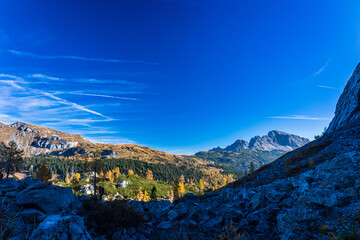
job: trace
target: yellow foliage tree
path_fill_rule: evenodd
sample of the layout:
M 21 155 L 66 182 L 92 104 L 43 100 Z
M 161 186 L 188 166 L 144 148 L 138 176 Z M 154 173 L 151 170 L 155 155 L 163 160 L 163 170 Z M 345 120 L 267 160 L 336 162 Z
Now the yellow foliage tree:
M 137 201 L 142 201 L 144 199 L 144 195 L 142 190 L 142 186 L 141 188 L 140 186 L 138 194 L 136 196 Z
M 71 181 L 68 175 L 67 175 L 65 179 L 65 183 L 68 184 L 70 184 Z
M 128 170 L 128 175 L 134 175 L 134 171 L 131 169 Z
M 180 177 L 179 181 L 183 184 L 185 184 L 185 179 L 183 175 L 183 173 Z
M 109 170 L 106 175 L 107 179 L 108 177 L 109 182 L 113 183 L 114 179 L 112 171 Z
M 199 188 L 202 192 L 205 188 L 205 187 L 201 178 L 199 181 Z
M 178 197 L 180 197 L 184 196 L 186 190 L 184 184 L 180 182 L 177 184 L 177 189 Z
M 115 178 L 119 178 L 121 174 L 120 171 L 119 167 L 116 167 L 113 172 L 115 177 Z
M 153 181 L 154 180 L 153 176 L 153 172 L 152 171 L 148 169 L 146 172 L 146 180 L 149 181 Z
M 227 180 L 224 176 L 222 180 L 222 185 L 220 186 L 225 186 L 227 184 Z
M 151 198 L 147 191 L 145 190 L 144 192 L 143 201 L 146 202 L 150 201 L 151 199 Z
M 76 173 L 73 177 L 73 179 L 77 179 L 75 180 L 79 181 L 81 176 L 80 173 Z

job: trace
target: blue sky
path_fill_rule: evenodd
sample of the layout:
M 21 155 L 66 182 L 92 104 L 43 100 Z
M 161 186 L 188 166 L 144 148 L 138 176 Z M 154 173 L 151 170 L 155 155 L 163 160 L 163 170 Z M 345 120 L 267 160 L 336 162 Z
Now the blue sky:
M 270 130 L 276 129 L 311 138 L 316 134 L 320 134 L 333 116 L 337 99 L 360 58 L 360 28 L 359 1 L 336 1 L 328 0 L 308 1 L 170 0 L 85 1 L 47 0 L 21 1 L 0 1 L 0 120 L 9 123 L 20 121 L 51 127 L 67 132 L 78 133 L 95 142 L 140 144 L 173 153 L 188 154 L 218 146 L 225 146 L 240 138 L 247 140 L 255 135 L 264 135 Z

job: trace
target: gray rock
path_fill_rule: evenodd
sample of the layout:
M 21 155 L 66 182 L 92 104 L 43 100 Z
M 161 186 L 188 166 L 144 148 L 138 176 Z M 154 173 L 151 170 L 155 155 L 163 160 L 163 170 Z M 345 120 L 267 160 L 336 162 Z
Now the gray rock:
M 80 187 L 80 192 L 88 195 L 93 195 L 94 193 L 94 185 L 92 184 L 86 184 Z
M 28 207 L 36 209 L 49 214 L 55 214 L 60 212 L 65 209 L 69 208 L 74 199 L 71 188 L 67 188 L 50 185 L 45 184 L 41 183 L 35 183 L 23 190 L 19 193 L 16 199 L 16 205 L 23 207 Z
M 117 184 L 117 187 L 126 188 L 130 183 L 130 181 L 126 180 L 121 180 L 123 181 L 119 181 Z
M 327 128 L 327 133 L 330 133 L 340 129 L 345 126 L 351 123 L 358 122 L 360 119 L 360 111 L 359 107 L 360 101 L 359 102 L 360 82 L 360 63 L 354 71 L 347 83 L 337 103 L 335 112 L 335 116 L 331 122 L 328 129 Z
M 90 235 L 87 231 L 84 225 L 84 222 L 82 218 L 78 216 L 70 216 L 50 215 L 34 230 L 29 240 L 37 240 L 60 239 L 84 240 L 92 239 Z
M 313 189 L 305 191 L 304 194 L 306 201 L 328 207 L 341 206 L 348 205 L 353 197 L 351 195 L 338 192 L 335 192 L 331 190 L 325 189 L 321 189 L 313 188 Z
M 172 226 L 172 222 L 170 221 L 166 221 L 168 222 L 162 222 L 156 226 L 158 227 L 156 228 L 162 229 L 166 229 L 166 230 L 171 228 Z

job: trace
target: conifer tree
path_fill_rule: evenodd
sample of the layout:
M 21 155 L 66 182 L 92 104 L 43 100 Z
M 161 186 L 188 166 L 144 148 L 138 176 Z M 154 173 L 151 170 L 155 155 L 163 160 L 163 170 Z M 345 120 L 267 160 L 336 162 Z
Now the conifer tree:
M 20 149 L 18 149 L 18 147 L 15 141 L 10 141 L 7 146 L 3 143 L 0 144 L 0 154 L 1 160 L 0 164 L 1 168 L 0 172 L 4 171 L 6 175 L 6 178 L 8 178 L 10 174 L 10 173 L 14 173 L 20 171 L 23 167 L 25 163 L 24 162 L 23 157 L 24 151 Z
M 252 176 L 253 174 L 254 176 L 255 171 L 255 167 L 253 162 L 251 162 L 250 165 L 249 169 Z
M 151 195 L 150 196 L 152 200 L 156 200 L 158 196 L 156 195 L 158 195 L 157 192 L 157 188 L 154 186 L 151 191 Z M 169 196 L 169 191 L 168 194 Z
M 42 161 L 42 162 L 39 167 L 35 174 L 35 178 L 39 179 L 41 181 L 46 184 L 49 183 L 52 177 L 51 173 L 47 164 L 46 161 Z

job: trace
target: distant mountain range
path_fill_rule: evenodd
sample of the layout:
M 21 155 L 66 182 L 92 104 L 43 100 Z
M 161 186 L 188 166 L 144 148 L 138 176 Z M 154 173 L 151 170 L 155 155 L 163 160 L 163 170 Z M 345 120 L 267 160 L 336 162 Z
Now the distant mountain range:
M 247 170 L 251 162 L 253 162 L 256 168 L 263 164 L 266 164 L 280 157 L 287 152 L 303 146 L 310 142 L 310 140 L 296 135 L 274 130 L 263 136 L 256 136 L 247 141 L 239 139 L 232 144 L 224 148 L 219 147 L 206 151 L 202 151 L 195 154 L 194 156 L 211 161 L 215 164 L 226 165 L 238 170 Z
M 228 151 L 239 152 L 248 149 L 256 151 L 271 151 L 275 150 L 284 151 L 291 151 L 297 148 L 301 147 L 310 142 L 310 140 L 296 135 L 283 132 L 275 130 L 273 130 L 266 135 L 261 137 L 257 136 L 251 138 L 249 142 L 240 139 L 235 141 L 234 143 L 224 148 L 217 147 L 210 150 L 211 151 Z

